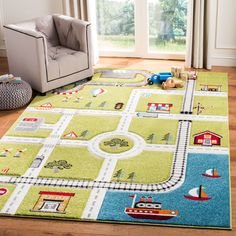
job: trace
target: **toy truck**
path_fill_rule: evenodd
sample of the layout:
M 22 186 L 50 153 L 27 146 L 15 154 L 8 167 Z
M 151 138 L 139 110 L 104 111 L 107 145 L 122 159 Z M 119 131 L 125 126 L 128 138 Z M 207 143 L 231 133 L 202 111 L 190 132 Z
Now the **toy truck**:
M 148 77 L 147 81 L 149 85 L 155 84 L 159 84 L 157 83 L 161 84 L 161 83 L 166 81 L 168 78 L 173 77 L 173 74 L 170 72 L 162 72 L 154 74 L 149 78 Z

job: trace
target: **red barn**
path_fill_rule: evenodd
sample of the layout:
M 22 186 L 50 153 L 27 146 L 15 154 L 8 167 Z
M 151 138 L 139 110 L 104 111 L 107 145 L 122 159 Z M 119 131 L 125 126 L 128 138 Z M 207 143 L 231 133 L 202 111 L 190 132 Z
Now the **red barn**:
M 206 146 L 219 145 L 221 145 L 221 140 L 222 136 L 210 131 L 206 130 L 206 131 L 193 135 L 194 137 L 194 144 Z

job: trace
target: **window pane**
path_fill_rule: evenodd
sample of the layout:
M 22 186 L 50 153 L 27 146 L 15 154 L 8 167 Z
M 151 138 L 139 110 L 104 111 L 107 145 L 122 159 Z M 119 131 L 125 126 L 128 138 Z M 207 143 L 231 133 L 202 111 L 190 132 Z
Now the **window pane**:
M 185 52 L 186 46 L 186 36 L 187 14 L 187 0 L 148 0 L 149 18 L 149 51 L 168 52 Z
M 134 50 L 135 41 L 134 36 L 135 38 L 134 17 L 134 0 L 96 0 L 97 14 L 97 22 L 98 38 L 99 48 L 102 50 L 106 50 L 110 49 L 115 50 L 125 49 L 126 50 Z

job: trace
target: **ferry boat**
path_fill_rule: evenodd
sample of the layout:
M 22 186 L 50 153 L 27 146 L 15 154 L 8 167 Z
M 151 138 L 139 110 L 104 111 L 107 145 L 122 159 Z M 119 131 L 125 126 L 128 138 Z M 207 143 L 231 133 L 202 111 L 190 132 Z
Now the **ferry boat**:
M 162 209 L 162 204 L 159 202 L 153 202 L 152 196 L 147 198 L 142 196 L 138 202 L 136 202 L 136 195 L 133 195 L 128 197 L 133 198 L 132 206 L 129 208 L 125 208 L 125 210 L 124 212 L 128 215 L 134 218 L 142 219 L 161 220 L 167 220 L 177 216 L 179 214 L 177 210 L 170 210 Z
M 198 187 L 194 188 L 189 191 L 189 195 L 184 195 L 184 197 L 191 200 L 200 201 L 204 201 L 212 199 L 208 196 L 208 194 L 204 192 L 203 188 L 205 188 L 201 185 Z
M 219 173 L 216 169 L 217 168 L 214 168 L 206 170 L 206 172 L 202 174 L 204 176 L 210 178 L 220 178 L 221 177 Z

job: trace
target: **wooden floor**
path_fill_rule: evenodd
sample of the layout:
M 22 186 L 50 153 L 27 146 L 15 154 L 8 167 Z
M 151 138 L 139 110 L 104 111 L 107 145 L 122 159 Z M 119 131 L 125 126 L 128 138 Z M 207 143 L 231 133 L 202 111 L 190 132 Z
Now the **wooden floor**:
M 195 229 L 189 228 L 164 227 L 131 225 L 115 224 L 101 223 L 79 222 L 52 220 L 43 220 L 6 217 L 0 217 L 0 236 L 17 236 L 21 235 L 28 236 L 48 235 L 57 236 L 71 236 L 75 235 L 90 236 L 122 236 L 126 235 L 133 236 L 145 236 L 160 235 L 170 236 L 174 235 L 183 236 L 188 235 L 201 236 L 236 235 L 236 68 L 228 67 L 214 67 L 211 71 L 223 72 L 227 72 L 229 76 L 229 105 L 230 127 L 231 153 L 231 173 L 232 199 L 233 231 L 225 230 Z M 178 65 L 183 66 L 184 62 L 176 61 L 146 60 L 142 59 L 112 58 L 101 58 L 97 67 L 127 68 L 146 69 L 160 69 L 169 70 L 171 65 Z M 24 108 L 13 111 L 0 112 L 0 137 L 4 134 L 22 112 Z M 8 71 L 7 63 L 5 58 L 0 58 L 0 74 L 7 73 Z

